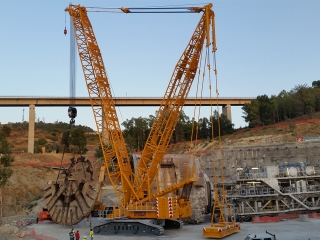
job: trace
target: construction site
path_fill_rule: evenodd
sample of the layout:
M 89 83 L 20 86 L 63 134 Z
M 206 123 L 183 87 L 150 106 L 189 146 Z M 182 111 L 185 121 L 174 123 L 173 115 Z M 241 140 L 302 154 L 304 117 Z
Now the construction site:
M 96 126 L 97 141 L 92 141 L 88 153 L 66 152 L 70 133 L 80 116 L 75 103 L 75 59 L 70 57 L 70 103 L 66 116 L 70 127 L 64 136 L 64 148 L 59 152 L 38 154 L 24 153 L 15 156 L 14 173 L 2 191 L 1 205 L 2 223 L 0 230 L 5 239 L 43 239 L 52 240 L 73 238 L 71 229 L 81 231 L 81 237 L 94 234 L 94 239 L 230 239 L 247 239 L 248 234 L 273 233 L 264 240 L 281 239 L 315 239 L 320 236 L 318 228 L 320 221 L 320 148 L 318 139 L 306 139 L 315 135 L 320 129 L 320 118 L 291 123 L 280 127 L 276 126 L 223 136 L 212 134 L 212 139 L 198 139 L 198 126 L 192 126 L 192 140 L 179 144 L 169 144 L 193 84 L 197 89 L 193 120 L 200 118 L 201 101 L 204 81 L 209 81 L 209 95 L 212 100 L 210 116 L 216 115 L 220 118 L 216 57 L 215 16 L 212 3 L 202 6 L 185 7 L 119 8 L 119 12 L 126 14 L 142 13 L 199 13 L 200 19 L 186 47 L 177 62 L 143 148 L 141 152 L 129 152 L 118 117 L 112 89 L 88 12 L 105 10 L 71 4 L 64 9 L 70 17 L 70 30 L 64 29 L 64 35 L 70 34 L 71 55 L 79 56 Z M 20 131 L 11 140 L 30 144 Z M 104 157 L 94 158 L 94 152 L 100 146 Z

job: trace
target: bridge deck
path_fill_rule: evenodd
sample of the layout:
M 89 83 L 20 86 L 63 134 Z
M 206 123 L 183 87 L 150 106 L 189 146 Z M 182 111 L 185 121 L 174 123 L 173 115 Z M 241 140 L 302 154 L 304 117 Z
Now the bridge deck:
M 0 107 L 10 107 L 17 106 L 23 107 L 31 105 L 40 106 L 70 106 L 70 98 L 66 97 L 0 97 Z M 116 106 L 159 106 L 161 102 L 162 98 L 160 97 L 118 97 L 114 98 Z M 216 99 L 204 98 L 201 101 L 201 105 L 204 106 L 216 105 L 223 106 L 229 105 L 232 106 L 242 106 L 246 103 L 250 103 L 254 98 L 233 98 L 219 98 L 218 101 Z M 74 106 L 90 106 L 90 101 L 88 97 L 77 97 L 74 101 Z M 200 101 L 195 98 L 187 98 L 186 101 L 185 106 L 189 106 L 200 105 Z

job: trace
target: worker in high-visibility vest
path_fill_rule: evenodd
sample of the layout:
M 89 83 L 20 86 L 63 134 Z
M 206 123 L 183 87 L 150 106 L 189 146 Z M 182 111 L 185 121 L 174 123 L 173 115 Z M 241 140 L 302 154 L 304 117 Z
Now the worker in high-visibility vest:
M 84 236 L 82 240 L 87 240 L 86 236 Z
M 93 240 L 94 234 L 93 229 L 90 229 L 90 234 L 91 240 Z

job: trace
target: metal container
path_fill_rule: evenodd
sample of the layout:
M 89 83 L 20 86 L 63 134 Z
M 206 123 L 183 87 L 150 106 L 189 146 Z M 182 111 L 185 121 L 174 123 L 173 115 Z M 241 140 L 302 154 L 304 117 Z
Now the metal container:
M 298 176 L 297 175 L 297 171 L 298 173 L 297 168 L 293 167 L 289 167 L 288 169 L 287 167 L 287 176 L 294 177 Z
M 302 180 L 300 181 L 301 185 L 301 190 L 302 192 L 306 192 L 307 191 L 307 187 L 306 182 L 305 180 Z
M 314 175 L 314 171 L 315 171 L 313 166 L 307 166 L 305 169 L 306 174 L 309 176 Z

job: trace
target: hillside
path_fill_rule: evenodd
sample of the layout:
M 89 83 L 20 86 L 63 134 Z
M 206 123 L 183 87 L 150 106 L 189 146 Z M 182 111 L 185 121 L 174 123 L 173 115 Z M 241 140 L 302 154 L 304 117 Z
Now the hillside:
M 297 119 L 297 120 L 280 124 L 262 127 L 258 127 L 253 129 L 241 129 L 232 134 L 226 135 L 222 137 L 222 146 L 243 146 L 261 144 L 269 144 L 278 143 L 295 142 L 296 138 L 315 137 L 320 136 L 320 118 L 308 119 L 301 119 Z M 27 152 L 28 140 L 28 134 L 27 130 L 19 129 L 12 131 L 8 139 L 8 140 L 11 145 L 16 162 L 52 162 L 61 161 L 61 153 L 64 146 L 60 143 L 62 138 L 62 132 L 50 132 L 39 129 L 35 131 L 35 143 L 40 139 L 46 139 L 47 143 L 44 145 L 51 147 L 46 150 L 46 154 L 20 154 Z M 94 159 L 95 150 L 99 147 L 99 140 L 97 135 L 90 132 L 86 132 L 88 153 L 86 155 L 89 159 Z M 189 151 L 190 147 L 190 142 L 183 142 L 179 143 L 168 145 L 167 153 L 185 153 Z M 198 152 L 210 150 L 212 146 L 212 139 L 201 139 L 194 142 L 194 147 L 195 145 Z M 58 146 L 61 152 L 57 154 L 50 154 L 52 146 Z M 215 143 L 218 144 L 216 137 Z
M 233 134 L 222 136 L 222 146 L 244 146 L 264 144 L 284 143 L 291 142 L 295 142 L 297 137 L 298 138 L 316 137 L 320 136 L 320 117 L 315 119 L 307 120 L 298 120 L 287 123 L 256 128 L 254 129 L 246 129 L 238 131 Z M 167 152 L 170 153 L 184 153 L 189 151 L 190 147 L 190 142 L 185 142 L 169 145 Z M 212 140 L 199 140 L 195 142 L 196 149 L 199 153 L 203 153 L 211 149 L 212 145 Z M 217 139 L 215 142 L 216 146 L 218 145 Z

